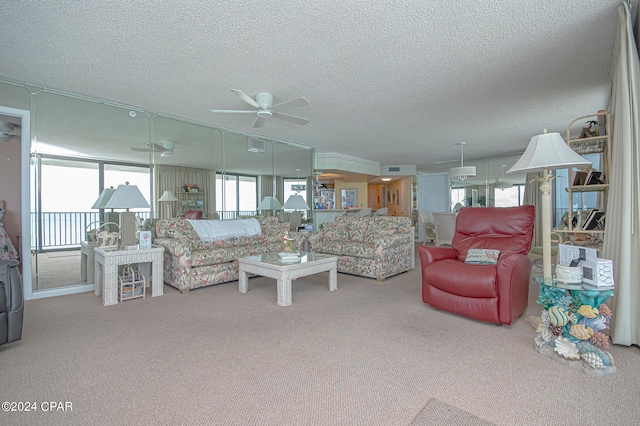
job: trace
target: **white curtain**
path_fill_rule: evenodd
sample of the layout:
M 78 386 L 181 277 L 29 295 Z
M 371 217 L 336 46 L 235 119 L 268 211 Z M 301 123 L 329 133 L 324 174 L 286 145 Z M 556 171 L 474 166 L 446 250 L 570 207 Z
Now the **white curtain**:
M 638 102 L 640 76 L 638 54 L 633 32 L 631 11 L 629 6 L 625 1 L 619 8 L 618 30 L 612 70 L 612 92 L 609 108 L 612 119 L 612 162 L 609 193 L 606 217 L 606 230 L 603 249 L 603 258 L 614 259 L 615 295 L 613 301 L 612 339 L 615 344 L 628 345 L 640 345 L 640 261 L 640 245 L 639 196 L 638 143 L 640 138 L 638 122 L 639 107 Z
M 183 185 L 189 183 L 193 183 L 204 190 L 207 198 L 205 205 L 207 209 L 204 213 L 209 215 L 214 211 L 211 202 L 213 192 L 212 189 L 215 182 L 215 172 L 204 169 L 174 166 L 164 165 L 156 165 L 154 168 L 155 178 L 156 200 L 161 197 L 165 190 L 171 190 L 178 198 Z M 158 218 L 168 218 L 180 216 L 184 212 L 185 208 L 181 207 L 178 202 L 157 202 L 156 210 Z

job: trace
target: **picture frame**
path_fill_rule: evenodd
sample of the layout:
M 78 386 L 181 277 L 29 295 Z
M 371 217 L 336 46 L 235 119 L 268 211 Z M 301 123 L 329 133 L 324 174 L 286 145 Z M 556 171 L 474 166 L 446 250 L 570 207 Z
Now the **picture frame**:
M 357 189 L 341 189 L 341 200 L 342 208 L 345 209 L 354 208 L 358 207 L 357 198 Z
M 572 186 L 581 186 L 586 184 L 586 181 L 588 176 L 588 172 L 578 171 L 576 171 L 574 176 L 573 183 L 572 181 Z
M 587 178 L 585 183 L 586 185 L 590 185 L 603 184 L 604 182 L 603 177 L 603 173 L 595 170 L 592 170 L 589 174 Z

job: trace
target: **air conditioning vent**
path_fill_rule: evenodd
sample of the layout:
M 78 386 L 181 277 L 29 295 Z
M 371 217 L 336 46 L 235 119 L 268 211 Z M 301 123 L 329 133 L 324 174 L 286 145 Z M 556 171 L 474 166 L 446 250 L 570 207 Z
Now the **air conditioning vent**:
M 412 165 L 399 165 L 401 166 L 394 165 L 390 165 L 392 166 L 386 165 L 388 166 L 380 166 L 380 176 L 389 175 L 397 175 L 408 176 L 416 174 L 416 166 Z
M 266 154 L 267 153 L 266 148 L 266 142 L 267 141 L 259 139 L 249 138 L 247 140 L 247 150 L 250 152 Z

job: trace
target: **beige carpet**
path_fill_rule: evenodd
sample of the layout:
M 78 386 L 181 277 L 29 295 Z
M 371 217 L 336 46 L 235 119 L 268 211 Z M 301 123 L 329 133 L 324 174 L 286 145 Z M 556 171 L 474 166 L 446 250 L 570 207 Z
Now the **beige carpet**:
M 130 300 L 114 306 L 102 307 L 99 297 L 89 293 L 26 301 L 23 340 L 0 347 L 0 401 L 72 402 L 73 412 L 0 412 L 0 425 L 332 425 L 409 426 L 431 400 L 424 413 L 436 417 L 464 413 L 497 425 L 539 425 L 580 424 L 609 425 L 640 424 L 640 350 L 636 347 L 612 346 L 618 373 L 605 377 L 593 377 L 574 370 L 537 353 L 533 348 L 534 329 L 522 318 L 509 327 L 489 325 L 437 311 L 421 302 L 420 269 L 381 282 L 338 273 L 338 291 L 329 292 L 327 272 L 294 281 L 292 306 L 277 306 L 275 280 L 259 277 L 250 279 L 247 294 L 238 292 L 238 281 L 196 290 L 184 295 L 165 285 L 164 296 Z M 538 287 L 532 288 L 529 307 L 523 318 L 541 312 L 535 301 Z
M 418 415 L 411 424 L 411 426 L 455 425 L 458 426 L 492 426 L 493 424 L 465 411 L 452 406 L 436 399 L 432 398 L 427 403 L 422 411 Z

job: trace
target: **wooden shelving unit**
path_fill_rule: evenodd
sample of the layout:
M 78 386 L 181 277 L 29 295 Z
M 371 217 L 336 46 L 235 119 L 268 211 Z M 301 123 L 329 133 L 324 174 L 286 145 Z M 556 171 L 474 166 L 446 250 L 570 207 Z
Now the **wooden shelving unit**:
M 594 246 L 599 247 L 604 236 L 605 229 L 582 229 L 580 224 L 574 225 L 574 218 L 576 214 L 573 209 L 573 194 L 578 193 L 598 193 L 598 205 L 605 210 L 608 198 L 609 182 L 609 175 L 611 168 L 610 118 L 609 113 L 604 112 L 578 117 L 570 122 L 567 128 L 567 144 L 576 152 L 581 155 L 592 154 L 600 154 L 600 173 L 602 171 L 603 183 L 595 184 L 573 185 L 573 169 L 568 170 L 569 185 L 565 188 L 568 194 L 568 205 L 567 228 L 553 231 L 566 235 L 564 239 L 574 243 L 579 242 L 589 246 L 589 236 L 593 240 L 601 240 Z M 598 135 L 584 137 L 584 134 L 577 135 L 572 132 L 572 128 L 578 121 L 598 121 Z
M 192 188 L 187 188 L 185 185 L 177 187 L 176 195 L 179 200 L 179 216 L 183 216 L 186 211 L 191 210 L 198 210 L 206 214 L 207 210 L 207 200 L 205 188 L 200 187 Z

